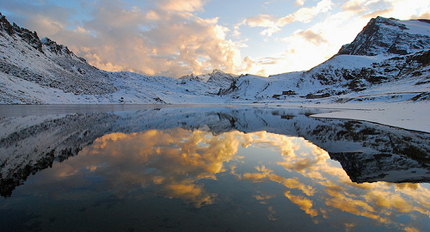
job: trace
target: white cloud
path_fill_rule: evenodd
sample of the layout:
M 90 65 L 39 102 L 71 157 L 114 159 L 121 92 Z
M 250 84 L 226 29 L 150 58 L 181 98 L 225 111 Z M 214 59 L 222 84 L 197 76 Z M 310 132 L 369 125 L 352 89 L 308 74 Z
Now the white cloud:
M 321 0 L 316 6 L 307 8 L 305 7 L 300 9 L 292 14 L 287 16 L 280 19 L 279 18 L 279 23 L 282 25 L 286 25 L 292 22 L 298 21 L 306 23 L 310 22 L 314 17 L 321 13 L 322 13 L 326 12 L 330 10 L 333 4 L 330 0 Z
M 324 19 L 296 31 L 290 35 L 281 40 L 285 42 L 284 53 L 280 54 L 276 64 L 266 65 L 260 63 L 260 68 L 264 69 L 271 74 L 309 69 L 323 62 L 335 54 L 343 44 L 350 43 L 368 22 L 371 18 L 379 15 L 385 17 L 392 17 L 401 19 L 420 18 L 426 18 L 430 13 L 430 2 L 415 0 L 352 0 L 352 1 L 332 3 L 328 1 L 322 1 L 312 8 L 303 8 L 283 18 L 273 18 L 273 16 L 265 15 L 260 22 L 265 22 L 257 25 L 257 18 L 253 18 L 255 26 L 267 27 L 265 30 L 275 29 L 279 29 L 286 24 L 298 21 L 304 22 L 308 22 L 320 12 L 330 12 Z M 269 19 L 273 19 L 271 22 L 267 22 Z
M 83 57 L 91 64 L 101 69 L 109 71 L 131 71 L 151 75 L 163 75 L 177 77 L 192 73 L 198 74 L 210 72 L 215 68 L 234 73 L 241 66 L 242 60 L 239 49 L 240 44 L 226 39 L 229 28 L 219 25 L 218 18 L 202 19 L 191 12 L 203 9 L 203 2 L 198 0 L 184 1 L 163 0 L 155 2 L 152 8 L 142 9 L 136 6 L 128 8 L 120 1 L 103 1 L 96 3 L 90 20 L 84 21 L 75 29 L 69 29 L 64 25 L 57 23 L 55 18 L 49 18 L 37 14 L 28 19 L 32 21 L 32 30 L 40 31 L 39 35 L 50 37 L 60 43 L 68 46 L 78 55 Z
M 322 13 L 326 12 L 330 10 L 333 4 L 330 0 L 321 0 L 316 6 L 312 7 L 305 7 L 301 8 L 295 12 L 288 15 L 284 17 L 279 18 L 271 15 L 263 14 L 252 17 L 247 18 L 246 21 L 247 25 L 253 27 L 264 27 L 267 28 L 260 33 L 263 35 L 272 36 L 272 34 L 281 31 L 281 28 L 285 26 L 294 22 L 301 22 L 308 23 L 316 16 Z
M 303 6 L 306 0 L 296 0 L 295 3 L 296 5 Z
M 249 73 L 265 75 L 312 68 L 337 52 L 343 44 L 351 42 L 371 18 L 378 15 L 402 19 L 417 18 L 427 18 L 430 14 L 430 2 L 419 0 L 320 0 L 310 7 L 303 7 L 302 3 L 311 4 L 311 1 L 295 0 L 297 10 L 283 17 L 268 14 L 268 9 L 253 17 L 226 22 L 224 17 L 204 18 L 197 16 L 213 9 L 205 9 L 206 0 L 149 0 L 138 7 L 121 0 L 113 0 L 81 1 L 82 9 L 61 7 L 54 2 L 46 1 L 37 4 L 30 1 L 15 1 L 3 1 L 0 7 L 2 11 L 13 12 L 13 21 L 38 33 L 42 37 L 47 36 L 60 43 L 66 45 L 78 55 L 84 57 L 93 65 L 101 69 L 112 71 L 133 71 L 150 75 L 164 75 L 177 77 L 186 74 L 193 73 L 197 74 L 209 72 L 215 68 L 234 73 Z M 245 25 L 251 27 L 260 27 L 263 38 L 249 34 L 249 30 L 241 30 Z M 292 27 L 287 29 L 296 32 L 284 36 L 282 45 L 280 38 L 273 36 L 283 30 L 288 25 Z M 250 50 L 250 44 L 258 48 L 248 54 L 242 53 Z M 276 42 L 277 49 L 270 48 L 272 42 Z M 77 20 L 82 14 L 86 14 L 84 19 Z M 276 50 L 277 54 L 263 53 Z M 262 5 L 274 4 L 274 0 Z M 229 40 L 233 37 L 236 41 Z
M 203 5 L 202 1 L 198 0 L 157 0 L 156 3 L 157 7 L 163 10 L 170 11 L 174 11 L 183 12 L 183 11 L 187 12 L 191 12 L 203 9 Z

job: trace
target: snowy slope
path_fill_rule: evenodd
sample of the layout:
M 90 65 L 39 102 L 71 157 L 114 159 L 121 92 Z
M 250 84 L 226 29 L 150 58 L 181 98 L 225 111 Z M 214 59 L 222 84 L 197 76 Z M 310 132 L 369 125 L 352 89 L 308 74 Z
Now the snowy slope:
M 128 103 L 132 104 L 141 103 L 172 103 L 176 104 L 187 103 L 197 104 L 208 103 L 221 103 L 224 101 L 217 94 L 221 87 L 225 87 L 228 83 L 226 84 L 221 81 L 214 85 L 210 80 L 206 81 L 197 78 L 191 79 L 177 79 L 169 77 L 153 76 L 144 76 L 139 74 L 126 72 L 120 72 L 118 73 L 109 73 L 109 80 L 120 90 L 112 94 L 112 99 L 107 99 L 102 103 Z
M 430 21 L 426 20 L 416 20 L 402 21 L 380 17 L 372 19 L 369 23 L 351 44 L 343 46 L 337 54 L 325 62 L 307 71 L 294 73 L 289 73 L 272 76 L 266 79 L 252 76 L 242 77 L 237 81 L 238 88 L 231 92 L 232 97 L 242 99 L 250 99 L 270 101 L 277 100 L 297 101 L 299 99 L 314 99 L 329 101 L 346 102 L 352 100 L 362 100 L 358 95 L 376 93 L 375 99 L 382 95 L 390 95 L 394 93 L 404 100 L 423 100 L 428 99 L 430 88 Z
M 1 14 L 0 25 L 1 25 L 0 36 L 0 53 L 3 57 L 0 61 L 0 70 L 2 74 L 6 74 L 46 87 L 55 88 L 67 93 L 80 94 L 104 94 L 116 91 L 114 86 L 106 81 L 105 77 L 96 68 L 91 66 L 83 59 L 76 56 L 66 47 L 58 44 L 46 38 L 41 41 L 36 32 L 32 32 L 15 24 L 11 25 Z M 2 79 L 7 78 L 3 76 Z
M 95 104 L 120 103 L 137 104 L 148 103 L 152 104 L 181 103 L 221 103 L 225 100 L 216 96 L 221 88 L 227 88 L 236 77 L 215 69 L 211 74 L 185 77 L 178 79 L 167 77 L 150 77 L 134 73 L 122 72 L 114 73 L 102 71 L 90 65 L 82 58 L 78 57 L 66 47 L 47 38 L 39 39 L 37 33 L 10 23 L 0 14 L 1 18 L 0 29 L 0 53 L 2 57 L 0 63 L 0 104 Z
M 352 43 L 345 45 L 340 49 L 339 54 L 360 55 L 372 56 L 379 55 L 404 55 L 428 49 L 430 44 L 430 31 L 429 20 L 413 20 L 401 21 L 390 18 L 390 19 L 378 17 L 371 20 L 358 35 Z
M 361 101 L 383 101 L 388 102 L 429 100 L 430 96 L 430 25 L 429 20 L 413 20 L 403 21 L 378 17 L 370 21 L 350 44 L 343 46 L 338 53 L 325 62 L 307 71 L 279 74 L 267 78 L 253 75 L 234 76 L 215 69 L 212 73 L 201 75 L 190 75 L 177 79 L 168 77 L 146 76 L 135 73 L 123 72 L 113 73 L 100 70 L 90 65 L 83 59 L 78 57 L 66 47 L 48 39 L 40 39 L 36 33 L 8 22 L 5 17 L 0 15 L 0 55 L 0 104 L 109 104 L 113 103 L 134 104 L 219 104 L 266 103 L 301 103 L 308 102 L 321 103 Z

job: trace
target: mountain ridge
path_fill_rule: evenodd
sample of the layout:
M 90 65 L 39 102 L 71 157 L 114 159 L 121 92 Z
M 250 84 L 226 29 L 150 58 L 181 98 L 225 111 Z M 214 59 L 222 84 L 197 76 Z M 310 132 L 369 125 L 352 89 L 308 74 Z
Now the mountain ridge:
M 10 23 L 0 14 L 0 54 L 4 55 L 0 63 L 0 104 L 106 104 L 110 103 L 137 104 L 161 104 L 241 103 L 260 102 L 271 103 L 293 101 L 297 102 L 312 101 L 342 102 L 372 100 L 381 100 L 381 97 L 363 97 L 378 91 L 378 95 L 389 101 L 396 99 L 417 101 L 429 99 L 430 73 L 430 21 L 425 19 L 400 21 L 396 19 L 379 17 L 371 19 L 368 23 L 352 42 L 341 47 L 338 53 L 326 61 L 306 71 L 274 75 L 267 78 L 253 75 L 234 75 L 215 70 L 210 74 L 196 75 L 190 74 L 177 79 L 169 77 L 150 77 L 134 73 L 121 72 L 115 73 L 100 70 L 90 65 L 82 58 L 77 56 L 65 46 L 47 38 L 39 39 L 37 33 Z M 387 83 L 401 83 L 398 90 L 393 90 L 396 94 L 391 94 L 384 90 Z
M 40 39 L 36 32 L 32 32 L 15 24 L 11 25 L 1 13 L 1 29 L 0 31 L 1 51 L 3 58 L 0 62 L 0 71 L 6 74 L 46 87 L 56 88 L 66 93 L 79 94 L 106 94 L 118 91 L 112 84 L 107 82 L 105 78 L 98 69 L 90 65 L 82 58 L 78 57 L 71 51 L 66 46 L 60 45 L 48 38 Z
M 427 23 L 429 22 L 422 20 L 412 20 L 402 21 L 392 18 L 389 19 L 378 16 L 377 18 L 372 18 L 369 22 L 357 36 L 352 43 L 343 45 L 337 54 L 360 55 L 373 56 L 382 54 L 387 55 L 391 54 L 398 55 L 405 55 L 428 48 L 430 44 L 430 32 L 427 34 L 411 34 L 416 36 L 411 36 L 410 29 L 406 23 L 407 21 L 409 25 L 412 21 Z

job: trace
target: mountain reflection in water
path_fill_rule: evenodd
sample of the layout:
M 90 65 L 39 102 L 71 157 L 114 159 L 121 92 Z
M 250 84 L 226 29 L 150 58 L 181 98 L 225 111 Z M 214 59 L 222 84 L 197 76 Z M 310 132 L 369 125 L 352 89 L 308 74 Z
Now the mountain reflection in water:
M 429 135 L 376 125 L 348 121 L 313 119 L 301 111 L 245 110 L 246 114 L 236 109 L 232 111 L 202 112 L 184 111 L 184 115 L 160 122 L 158 117 L 142 117 L 136 115 L 160 114 L 167 109 L 151 110 L 142 112 L 109 114 L 110 113 L 57 116 L 53 119 L 36 120 L 36 125 L 24 128 L 28 134 L 18 133 L 3 137 L 1 149 L 10 158 L 2 158 L 2 188 L 14 190 L 10 197 L 0 200 L 0 230 L 5 231 L 52 231 L 65 230 L 78 231 L 87 229 L 115 231 L 176 230 L 219 231 L 304 230 L 323 231 L 381 229 L 397 231 L 423 231 L 430 226 L 430 184 L 410 181 L 428 179 L 427 145 L 417 146 L 428 138 Z M 50 146 L 45 156 L 36 158 L 34 164 L 41 165 L 30 175 L 19 176 L 32 168 L 20 156 L 31 154 L 43 149 L 42 143 L 34 144 L 29 142 L 53 136 L 52 140 L 60 138 L 59 150 Z M 399 141 L 403 139 L 408 143 L 386 146 L 385 141 Z M 411 147 L 418 151 L 412 155 L 399 152 Z M 351 182 L 355 178 L 372 180 L 367 183 Z M 10 125 L 15 119 L 11 119 L 2 125 Z M 287 135 L 295 132 L 303 137 Z M 53 166 L 46 170 L 42 165 Z M 173 121 L 182 127 L 171 125 Z M 290 115 L 287 120 L 281 115 Z M 19 147 L 26 142 L 28 147 Z M 156 126 L 166 128 L 150 129 Z M 277 130 L 285 130 L 283 135 Z M 144 118 L 148 124 L 142 123 Z

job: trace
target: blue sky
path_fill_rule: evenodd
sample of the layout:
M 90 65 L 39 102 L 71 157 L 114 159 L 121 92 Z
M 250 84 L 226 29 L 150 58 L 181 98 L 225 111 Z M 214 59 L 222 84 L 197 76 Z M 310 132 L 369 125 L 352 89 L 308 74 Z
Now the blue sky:
M 335 54 L 343 44 L 350 43 L 372 17 L 381 16 L 401 19 L 430 18 L 430 2 L 421 0 L 247 0 L 161 0 L 133 1 L 113 0 L 13 0 L 0 0 L 0 11 L 8 20 L 28 29 L 36 31 L 41 38 L 48 37 L 57 42 L 66 45 L 79 56 L 84 57 L 91 64 L 106 71 L 131 71 L 149 75 L 160 75 L 176 77 L 192 73 L 197 74 L 207 73 L 216 68 L 235 74 L 248 73 L 266 76 L 273 74 L 310 69 Z

